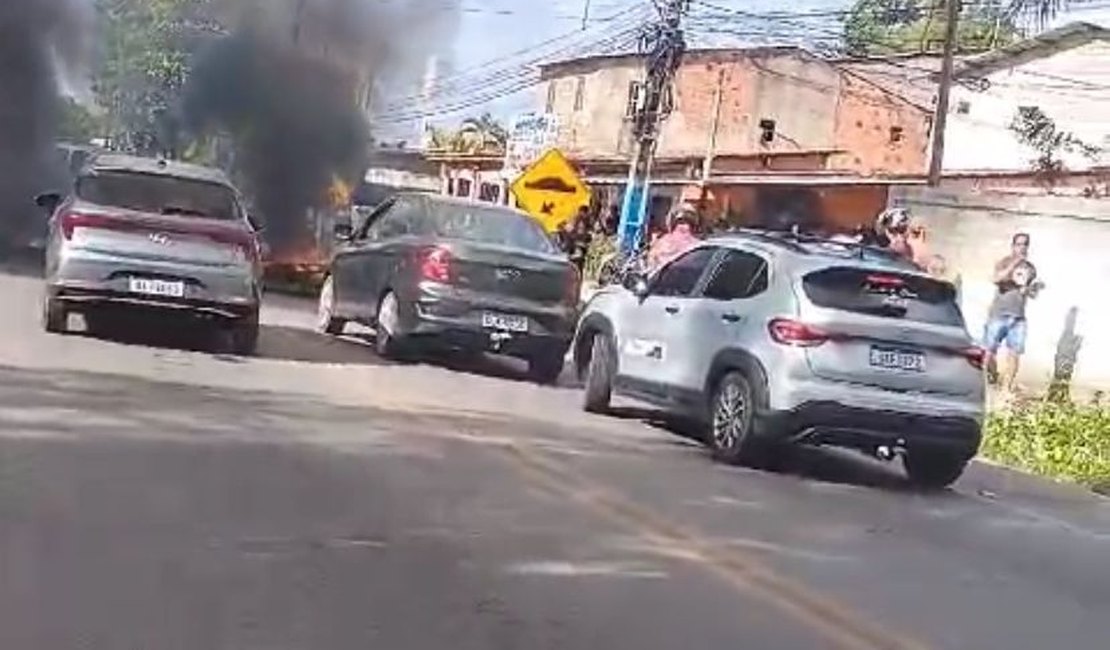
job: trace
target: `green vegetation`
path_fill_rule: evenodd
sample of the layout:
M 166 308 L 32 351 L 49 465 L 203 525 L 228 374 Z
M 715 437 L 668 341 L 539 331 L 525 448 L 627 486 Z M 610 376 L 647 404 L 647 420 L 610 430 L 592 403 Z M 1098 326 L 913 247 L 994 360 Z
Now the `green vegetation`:
M 1034 170 L 1044 175 L 1052 176 L 1065 170 L 1065 166 L 1061 156 L 1066 153 L 1078 153 L 1092 159 L 1099 153 L 1099 148 L 1085 143 L 1073 134 L 1059 129 L 1053 119 L 1037 106 L 1021 106 L 1009 127 L 1021 143 L 1033 149 L 1037 153 L 1036 158 L 1030 161 Z
M 191 68 L 193 53 L 198 42 L 197 29 L 189 26 L 207 4 L 207 0 L 96 0 L 95 5 L 103 50 L 101 64 L 97 72 L 94 85 L 99 105 L 105 109 L 111 137 L 121 148 L 146 153 L 162 153 L 174 148 L 177 127 L 172 110 L 177 103 Z
M 426 147 L 430 150 L 440 152 L 474 154 L 503 155 L 505 151 L 509 137 L 506 127 L 489 113 L 485 113 L 478 117 L 471 117 L 463 120 L 458 129 L 433 127 L 429 129 Z
M 855 55 L 883 55 L 909 53 L 935 53 L 942 50 L 946 26 L 944 0 L 856 0 L 844 24 L 844 40 L 849 52 Z M 1010 2 L 965 3 L 958 26 L 957 48 L 962 52 L 985 51 L 1006 45 L 1017 39 L 1019 32 L 1013 20 L 1013 13 L 1007 11 Z
M 1085 405 L 1068 402 L 1034 401 L 1018 405 L 1011 409 L 992 414 L 988 419 L 983 450 L 985 456 L 999 462 L 1047 476 L 1077 482 L 1103 492 L 1110 492 L 1110 407 L 1098 401 Z

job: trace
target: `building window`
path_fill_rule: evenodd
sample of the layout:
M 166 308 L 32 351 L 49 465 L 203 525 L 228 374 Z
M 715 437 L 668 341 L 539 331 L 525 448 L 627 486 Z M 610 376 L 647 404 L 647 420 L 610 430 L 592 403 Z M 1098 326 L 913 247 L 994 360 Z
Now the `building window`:
M 584 102 L 585 80 L 584 76 L 579 76 L 577 79 L 574 103 L 574 112 L 582 111 Z
M 645 86 L 643 82 L 638 81 L 634 81 L 629 84 L 628 98 L 627 101 L 625 117 L 632 118 L 639 114 L 639 112 L 643 105 Z
M 471 193 L 472 182 L 468 179 L 462 178 L 456 179 L 456 190 L 455 195 L 461 197 L 469 197 Z
M 553 112 L 555 102 L 557 86 L 556 88 L 557 81 L 553 80 L 549 82 L 547 90 L 546 107 L 545 112 L 549 113 Z
M 966 100 L 961 100 L 957 102 L 955 112 L 961 115 L 965 115 L 969 114 L 970 110 L 970 102 Z
M 902 141 L 904 137 L 904 131 L 903 127 L 899 126 L 891 126 L 889 130 L 889 139 L 890 143 L 898 143 Z
M 492 203 L 498 203 L 500 199 L 501 191 L 500 185 L 488 182 L 484 182 L 480 185 L 479 192 L 479 200 Z
M 775 138 L 776 121 L 772 119 L 768 119 L 764 118 L 759 120 L 760 138 L 760 142 L 765 145 L 772 143 Z

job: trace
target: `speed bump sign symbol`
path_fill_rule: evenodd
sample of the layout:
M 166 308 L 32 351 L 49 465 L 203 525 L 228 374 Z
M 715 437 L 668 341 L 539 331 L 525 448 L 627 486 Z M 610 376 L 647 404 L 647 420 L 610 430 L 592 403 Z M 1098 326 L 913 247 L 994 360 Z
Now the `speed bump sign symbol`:
M 579 177 L 573 166 L 559 150 L 551 149 L 521 174 L 511 185 L 511 190 L 520 207 L 539 221 L 548 232 L 553 232 L 561 225 L 573 217 L 581 207 L 589 205 L 591 197 L 590 191 Z

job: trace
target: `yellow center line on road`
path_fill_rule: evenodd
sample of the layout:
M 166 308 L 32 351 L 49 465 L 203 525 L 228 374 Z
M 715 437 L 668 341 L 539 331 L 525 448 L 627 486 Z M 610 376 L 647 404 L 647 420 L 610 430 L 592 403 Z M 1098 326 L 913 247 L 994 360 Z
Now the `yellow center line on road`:
M 734 547 L 723 547 L 617 495 L 603 487 L 588 480 L 525 445 L 512 443 L 498 447 L 523 476 L 536 486 L 558 496 L 569 498 L 608 520 L 635 531 L 669 557 L 691 560 L 711 570 L 734 588 L 748 593 L 785 612 L 840 647 L 849 650 L 928 650 L 929 646 L 900 633 L 889 630 L 801 584 L 774 573 L 759 558 Z

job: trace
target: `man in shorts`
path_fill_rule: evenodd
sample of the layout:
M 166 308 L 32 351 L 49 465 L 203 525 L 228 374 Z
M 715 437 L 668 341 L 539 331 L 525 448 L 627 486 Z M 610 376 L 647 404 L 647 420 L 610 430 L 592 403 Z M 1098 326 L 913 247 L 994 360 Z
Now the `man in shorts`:
M 996 367 L 998 382 L 1005 391 L 1013 390 L 1021 356 L 1024 352 L 1027 332 L 1026 309 L 1027 301 L 1037 295 L 1044 285 L 1037 278 L 1036 268 L 1029 260 L 1030 236 L 1024 232 L 1013 236 L 1011 253 L 995 265 L 993 280 L 997 288 L 997 293 L 991 305 L 984 334 L 984 345 L 988 354 L 987 368 Z

